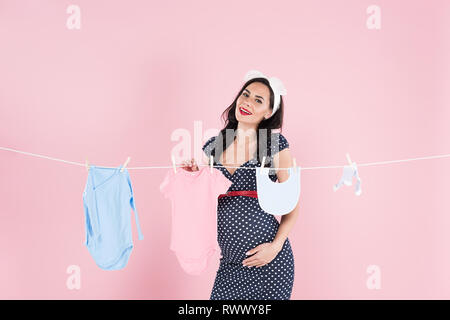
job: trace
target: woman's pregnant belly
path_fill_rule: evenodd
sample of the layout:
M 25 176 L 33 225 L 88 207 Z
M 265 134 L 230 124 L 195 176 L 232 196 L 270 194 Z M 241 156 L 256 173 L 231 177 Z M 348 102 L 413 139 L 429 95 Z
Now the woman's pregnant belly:
M 241 263 L 247 256 L 245 253 L 249 250 L 263 243 L 272 241 L 278 231 L 279 223 L 274 216 L 262 210 L 256 198 L 241 196 L 233 196 L 231 197 L 225 197 L 218 200 L 217 215 L 217 226 L 218 242 L 223 257 L 222 261 L 230 263 Z

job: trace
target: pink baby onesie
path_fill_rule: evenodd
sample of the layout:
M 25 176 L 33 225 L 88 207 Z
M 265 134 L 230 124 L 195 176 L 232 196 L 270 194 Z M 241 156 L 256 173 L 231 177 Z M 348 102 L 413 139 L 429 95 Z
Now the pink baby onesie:
M 170 249 L 174 251 L 181 266 L 186 273 L 193 275 L 200 275 L 206 268 L 210 258 L 216 251 L 220 251 L 217 240 L 217 212 L 218 196 L 223 193 L 226 193 L 232 182 L 224 176 L 222 172 L 214 168 L 211 174 L 210 168 L 205 166 L 194 172 L 187 171 L 178 167 L 176 174 L 172 168 L 167 172 L 163 181 L 160 186 L 160 190 L 166 198 L 171 200 L 172 208 L 172 228 Z

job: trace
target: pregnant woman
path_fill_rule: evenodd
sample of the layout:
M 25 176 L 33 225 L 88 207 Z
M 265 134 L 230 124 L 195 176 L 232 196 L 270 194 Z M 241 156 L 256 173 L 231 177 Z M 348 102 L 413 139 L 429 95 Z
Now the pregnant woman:
M 257 197 L 255 169 L 250 169 L 261 165 L 262 157 L 266 157 L 264 166 L 270 167 L 269 176 L 273 182 L 285 182 L 289 177 L 289 171 L 278 169 L 292 167 L 293 163 L 286 138 L 280 133 L 273 133 L 271 129 L 281 129 L 283 117 L 283 104 L 282 97 L 286 92 L 280 80 L 276 78 L 268 78 L 258 71 L 252 70 L 245 75 L 246 82 L 237 95 L 234 101 L 224 112 L 225 126 L 218 135 L 211 138 L 203 145 L 204 156 L 203 163 L 207 165 L 211 154 L 214 158 L 214 166 L 224 174 L 232 183 L 227 193 L 218 197 L 217 213 L 218 243 L 221 250 L 220 263 L 210 297 L 213 300 L 265 300 L 290 299 L 294 280 L 294 258 L 288 235 L 298 217 L 298 205 L 290 214 L 283 215 L 280 224 L 274 216 L 264 211 L 259 205 Z M 198 167 L 194 159 L 183 162 L 183 169 L 190 171 L 197 171 Z

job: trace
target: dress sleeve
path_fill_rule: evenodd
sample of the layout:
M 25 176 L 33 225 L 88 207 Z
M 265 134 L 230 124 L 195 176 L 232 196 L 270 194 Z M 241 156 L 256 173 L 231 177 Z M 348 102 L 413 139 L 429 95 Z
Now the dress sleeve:
M 215 141 L 216 137 L 214 136 L 210 138 L 209 138 L 203 146 L 202 149 L 208 158 L 210 157 L 211 153 L 215 146 Z
M 166 174 L 163 180 L 159 187 L 160 191 L 164 196 L 166 199 L 170 199 L 172 195 L 172 183 L 171 185 L 172 177 L 172 169 L 170 169 Z
M 279 152 L 287 148 L 289 148 L 289 144 L 286 138 L 280 133 L 276 133 L 272 141 L 274 142 L 271 146 L 271 155 L 273 156 Z
M 273 142 L 271 145 L 271 155 L 268 160 L 270 163 L 269 175 L 276 176 L 276 171 L 274 168 L 274 156 L 281 151 L 287 148 L 289 148 L 289 144 L 286 138 L 280 133 L 275 133 L 273 136 Z

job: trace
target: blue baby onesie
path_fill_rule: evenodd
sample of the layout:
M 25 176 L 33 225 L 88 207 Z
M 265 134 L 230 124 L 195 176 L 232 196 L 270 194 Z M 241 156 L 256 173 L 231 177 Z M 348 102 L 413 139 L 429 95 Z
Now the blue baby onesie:
M 99 267 L 105 270 L 119 270 L 126 266 L 133 247 L 130 213 L 130 209 L 133 209 L 139 237 L 141 241 L 143 237 L 140 226 L 131 184 L 131 180 L 127 169 L 120 173 L 122 165 L 116 168 L 104 168 L 91 165 L 89 171 L 87 182 L 83 194 L 83 200 L 85 216 L 86 239 L 85 244 L 96 263 Z

